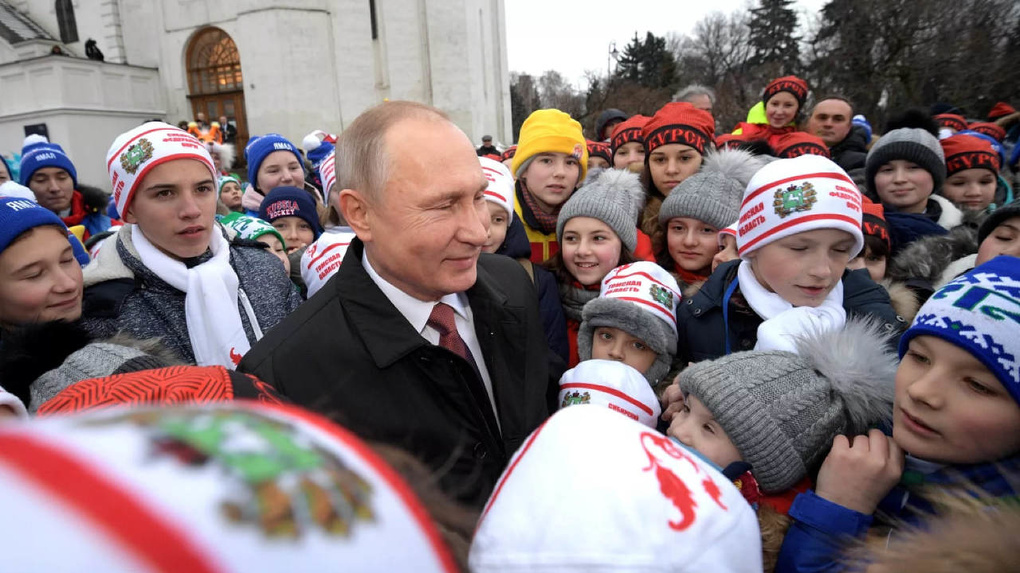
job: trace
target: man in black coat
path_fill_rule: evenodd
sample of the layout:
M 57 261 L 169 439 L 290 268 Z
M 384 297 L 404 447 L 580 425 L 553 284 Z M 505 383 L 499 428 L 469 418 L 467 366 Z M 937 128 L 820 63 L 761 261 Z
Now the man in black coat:
M 489 218 L 483 193 L 488 185 L 468 138 L 439 110 L 411 102 L 388 102 L 364 112 L 340 137 L 336 149 L 339 201 L 346 221 L 357 234 L 335 276 L 317 294 L 275 328 L 245 356 L 238 369 L 259 376 L 296 403 L 329 415 L 364 438 L 396 445 L 419 457 L 433 469 L 441 487 L 459 500 L 479 507 L 487 498 L 510 457 L 528 435 L 549 416 L 555 381 L 549 369 L 548 350 L 538 310 L 537 295 L 522 267 L 511 258 L 482 254 Z M 450 311 L 454 323 L 456 334 L 435 322 L 437 315 Z
M 858 128 L 852 124 L 853 112 L 852 104 L 842 96 L 830 95 L 819 100 L 812 110 L 804 130 L 822 139 L 828 147 L 833 161 L 847 172 L 863 168 L 867 154 L 867 139 L 863 128 Z

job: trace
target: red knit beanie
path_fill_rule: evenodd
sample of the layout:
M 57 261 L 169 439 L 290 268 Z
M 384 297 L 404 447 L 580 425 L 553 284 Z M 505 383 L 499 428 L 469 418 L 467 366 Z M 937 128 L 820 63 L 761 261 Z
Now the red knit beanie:
M 1001 143 L 1006 138 L 1006 132 L 1004 128 L 995 123 L 987 122 L 976 122 L 969 125 L 970 130 L 983 134 L 993 138 Z
M 791 158 L 809 154 L 819 155 L 827 158 L 831 157 L 829 150 L 824 141 L 817 137 L 805 132 L 792 132 L 779 137 L 776 141 L 774 147 L 777 157 L 782 158 Z
M 975 136 L 963 134 L 957 134 L 940 141 L 944 152 L 947 171 L 947 177 L 953 174 L 967 169 L 976 168 L 987 169 L 997 174 L 1000 168 L 1000 159 L 997 152 L 988 141 Z
M 790 75 L 775 79 L 766 86 L 762 96 L 762 102 L 767 104 L 768 100 L 778 93 L 784 91 L 792 94 L 798 100 L 798 108 L 802 108 L 807 97 L 808 91 L 808 85 L 806 81 L 795 76 Z
M 717 148 L 724 149 L 737 149 L 739 146 L 747 141 L 742 135 L 729 133 L 717 136 L 715 141 Z
M 884 241 L 891 249 L 891 242 L 887 223 L 884 217 L 884 207 L 879 203 L 874 203 L 866 197 L 862 197 L 862 229 L 865 235 L 869 235 L 878 237 Z
M 587 149 L 588 149 L 589 158 L 594 157 L 600 157 L 602 158 L 612 165 L 612 158 L 610 151 L 609 144 L 604 142 L 599 142 L 588 140 L 586 140 Z
M 650 118 L 639 114 L 633 116 L 617 125 L 614 129 L 611 140 L 611 155 L 615 156 L 617 150 L 625 144 L 633 141 L 637 141 L 643 144 L 642 131 L 643 126 L 647 123 Z
M 933 118 L 940 128 L 948 128 L 957 131 L 962 131 L 968 128 L 966 120 L 964 117 L 956 114 L 945 113 L 936 115 Z
M 993 121 L 999 118 L 1014 114 L 1017 111 L 1012 106 L 1005 102 L 997 102 L 991 109 L 988 115 L 988 120 Z
M 516 145 L 512 145 L 503 152 L 500 157 L 500 161 L 505 161 L 514 157 L 517 147 Z
M 643 134 L 647 155 L 660 146 L 668 144 L 681 144 L 690 146 L 703 155 L 714 146 L 715 121 L 710 113 L 696 108 L 688 102 L 673 102 L 665 105 L 644 125 Z

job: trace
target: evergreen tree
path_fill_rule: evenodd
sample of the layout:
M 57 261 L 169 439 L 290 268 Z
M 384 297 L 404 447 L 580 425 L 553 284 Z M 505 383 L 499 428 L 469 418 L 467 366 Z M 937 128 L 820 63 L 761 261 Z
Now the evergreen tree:
M 750 10 L 751 16 L 749 23 L 749 40 L 754 52 L 754 63 L 767 69 L 767 75 L 779 76 L 798 73 L 800 66 L 800 55 L 799 38 L 796 34 L 798 25 L 797 16 L 792 7 L 794 0 L 759 0 L 759 6 Z
M 672 88 L 677 79 L 677 72 L 675 56 L 667 47 L 666 39 L 648 32 L 643 42 L 636 34 L 624 49 L 623 53 L 619 60 L 616 72 L 617 77 L 640 85 L 649 88 Z

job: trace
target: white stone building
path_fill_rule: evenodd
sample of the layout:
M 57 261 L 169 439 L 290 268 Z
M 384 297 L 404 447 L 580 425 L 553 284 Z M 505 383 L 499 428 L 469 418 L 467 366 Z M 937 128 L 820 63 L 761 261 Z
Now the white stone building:
M 75 164 L 81 182 L 106 187 L 105 152 L 116 135 L 150 118 L 160 118 L 175 124 L 203 112 L 212 120 L 224 114 L 238 126 L 238 156 L 248 136 L 277 131 L 297 143 L 314 128 L 338 133 L 365 109 L 386 99 L 408 99 L 441 107 L 477 143 L 483 134 L 492 134 L 497 141 L 511 141 L 511 119 L 503 0 L 0 0 L 0 152 L 9 158 L 20 151 L 27 126 L 45 125 L 51 140 L 62 145 Z M 93 38 L 106 61 L 86 59 L 86 41 Z

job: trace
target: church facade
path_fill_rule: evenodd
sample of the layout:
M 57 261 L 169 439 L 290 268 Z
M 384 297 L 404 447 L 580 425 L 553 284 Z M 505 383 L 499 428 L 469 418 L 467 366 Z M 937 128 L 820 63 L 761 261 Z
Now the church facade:
M 317 128 L 337 134 L 364 110 L 389 98 L 424 102 L 442 109 L 476 142 L 486 133 L 503 143 L 512 140 L 503 0 L 0 0 L 0 137 L 0 152 L 9 158 L 19 151 L 26 132 L 46 132 L 50 140 L 63 146 L 78 169 L 81 182 L 106 188 L 105 152 L 116 135 L 154 117 L 175 124 L 203 114 L 210 122 L 224 116 L 237 130 L 238 156 L 249 136 L 276 131 L 300 145 L 302 137 Z

